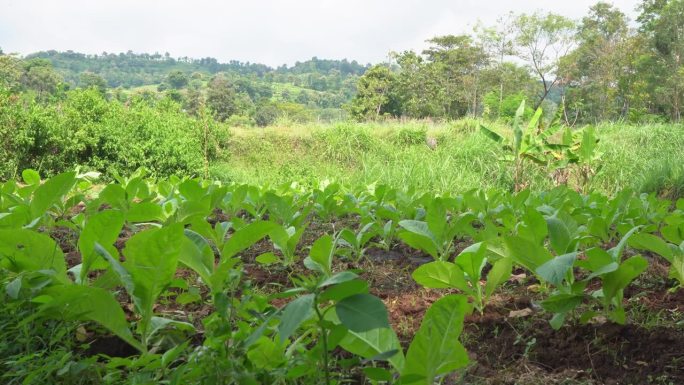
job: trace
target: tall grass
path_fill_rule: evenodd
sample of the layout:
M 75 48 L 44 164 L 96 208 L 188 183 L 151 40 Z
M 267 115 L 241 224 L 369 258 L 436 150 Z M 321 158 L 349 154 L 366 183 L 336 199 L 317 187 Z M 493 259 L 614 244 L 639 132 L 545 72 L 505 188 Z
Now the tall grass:
M 297 182 L 317 187 L 320 180 L 333 180 L 349 186 L 361 184 L 380 183 L 396 186 L 413 186 L 422 190 L 440 192 L 462 192 L 475 188 L 511 189 L 513 183 L 510 165 L 500 160 L 501 154 L 497 146 L 479 132 L 477 120 L 464 120 L 448 123 L 438 123 L 417 121 L 386 123 L 345 123 L 326 125 L 303 125 L 249 130 L 243 129 L 236 130 L 228 142 L 227 157 L 221 161 L 214 163 L 211 169 L 212 176 L 221 180 L 271 185 Z M 591 189 L 610 194 L 625 188 L 680 197 L 684 191 L 684 125 L 656 125 L 630 126 L 614 124 L 604 124 L 596 128 L 600 139 L 599 150 L 604 153 L 600 163 L 593 165 L 598 171 L 592 182 Z M 553 183 L 545 169 L 529 164 L 526 173 L 529 187 L 537 190 L 551 187 Z M 505 131 L 506 127 L 501 124 L 494 124 L 497 130 Z

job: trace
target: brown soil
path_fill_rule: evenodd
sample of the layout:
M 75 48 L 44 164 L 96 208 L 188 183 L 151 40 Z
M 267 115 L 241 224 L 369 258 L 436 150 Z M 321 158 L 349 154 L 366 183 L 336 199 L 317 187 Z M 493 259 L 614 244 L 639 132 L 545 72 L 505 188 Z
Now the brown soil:
M 599 384 L 680 384 L 684 383 L 684 332 L 678 329 L 659 327 L 648 330 L 634 325 L 617 325 L 608 323 L 601 325 L 568 325 L 557 331 L 553 330 L 545 320 L 536 319 L 525 322 L 515 322 L 505 319 L 473 324 L 467 326 L 472 335 L 466 346 L 476 362 L 467 375 L 474 382 L 493 384 L 517 384 L 516 377 L 531 371 L 541 375 L 558 379 L 573 374 L 567 380 L 584 380 Z

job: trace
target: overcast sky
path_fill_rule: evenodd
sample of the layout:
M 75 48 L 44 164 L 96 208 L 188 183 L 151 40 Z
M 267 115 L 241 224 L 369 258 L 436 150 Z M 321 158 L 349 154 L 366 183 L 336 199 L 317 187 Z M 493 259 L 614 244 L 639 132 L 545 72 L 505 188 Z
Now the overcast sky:
M 0 47 L 6 52 L 25 54 L 41 50 L 70 50 L 87 53 L 116 52 L 168 52 L 175 57 L 214 57 L 222 61 L 235 60 L 257 62 L 274 66 L 312 58 L 355 59 L 363 63 L 375 63 L 385 60 L 388 52 L 423 48 L 425 40 L 437 35 L 454 34 L 470 31 L 478 19 L 487 24 L 493 24 L 498 16 L 509 12 L 553 11 L 572 18 L 581 18 L 596 0 L 299 0 L 213 0 L 0 0 Z M 614 4 L 634 19 L 638 0 L 613 0 Z

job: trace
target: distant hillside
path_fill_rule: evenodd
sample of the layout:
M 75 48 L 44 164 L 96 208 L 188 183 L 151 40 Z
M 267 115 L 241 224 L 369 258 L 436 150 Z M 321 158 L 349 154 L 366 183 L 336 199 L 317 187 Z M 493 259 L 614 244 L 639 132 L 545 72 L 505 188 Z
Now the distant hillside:
M 71 51 L 61 52 L 50 50 L 27 55 L 26 59 L 37 58 L 48 59 L 56 70 L 61 73 L 66 81 L 74 85 L 78 85 L 82 72 L 92 72 L 102 76 L 110 87 L 120 87 L 129 88 L 162 83 L 171 71 L 181 71 L 189 74 L 195 72 L 214 74 L 221 72 L 248 77 L 253 77 L 273 82 L 290 84 L 319 91 L 339 90 L 345 79 L 362 75 L 369 66 L 346 60 L 327 60 L 315 58 L 288 67 L 284 65 L 275 69 L 263 64 L 235 61 L 221 63 L 210 57 L 198 59 L 185 57 L 173 58 L 167 53 L 163 55 L 158 53 L 152 54 L 143 53 L 137 54 L 130 51 L 126 53 L 103 53 L 99 55 L 89 55 Z

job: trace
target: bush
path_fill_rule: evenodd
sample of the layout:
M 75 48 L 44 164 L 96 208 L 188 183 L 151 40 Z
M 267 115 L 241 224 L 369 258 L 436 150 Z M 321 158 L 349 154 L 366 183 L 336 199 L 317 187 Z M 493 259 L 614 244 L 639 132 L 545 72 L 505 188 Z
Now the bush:
M 58 103 L 45 105 L 0 91 L 0 133 L 4 139 L 0 149 L 0 155 L 4 160 L 0 166 L 0 179 L 16 178 L 19 169 L 32 168 L 38 170 L 46 177 L 80 165 L 109 174 L 113 172 L 129 174 L 140 167 L 145 167 L 157 176 L 198 174 L 202 168 L 204 153 L 204 125 L 199 121 L 184 114 L 178 104 L 169 99 L 149 100 L 134 98 L 126 105 L 116 101 L 106 101 L 96 89 L 68 91 L 66 98 Z M 209 156 L 215 156 L 214 146 L 210 146 Z M 217 130 L 216 124 L 211 124 L 211 131 Z

